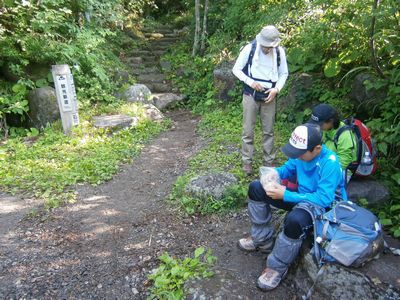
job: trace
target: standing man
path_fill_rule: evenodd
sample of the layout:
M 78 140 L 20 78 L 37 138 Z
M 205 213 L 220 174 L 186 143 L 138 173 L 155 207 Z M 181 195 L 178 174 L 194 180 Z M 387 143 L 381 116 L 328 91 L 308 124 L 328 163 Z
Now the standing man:
M 267 258 L 265 269 L 258 279 L 257 283 L 259 288 L 266 291 L 276 288 L 287 273 L 289 267 L 298 255 L 303 241 L 313 227 L 313 221 L 309 211 L 322 213 L 331 207 L 334 200 L 342 199 L 347 200 L 341 168 L 336 154 L 322 145 L 322 136 L 319 126 L 307 123 L 299 126 L 293 131 L 288 143 L 282 147 L 282 151 L 289 159 L 284 165 L 275 169 L 281 179 L 287 179 L 296 174 L 298 179 L 298 191 L 291 191 L 276 183 L 265 191 L 260 181 L 254 181 L 250 184 L 248 194 L 249 198 L 248 205 L 248 210 L 251 223 L 251 237 L 239 239 L 238 244 L 239 248 L 245 251 L 252 251 L 259 250 L 263 252 L 272 251 Z M 270 222 L 272 217 L 271 206 L 289 211 L 285 219 L 283 229 L 278 235 L 275 241 L 273 239 L 274 229 Z
M 241 51 L 232 70 L 234 75 L 244 83 L 243 96 L 243 122 L 242 145 L 242 153 L 243 171 L 249 176 L 252 172 L 252 162 L 254 150 L 254 129 L 258 113 L 260 115 L 263 137 L 263 164 L 266 166 L 271 166 L 275 160 L 274 139 L 274 127 L 276 104 L 275 100 L 277 95 L 283 87 L 288 76 L 288 70 L 284 48 L 278 46 L 280 42 L 279 32 L 274 26 L 270 25 L 263 28 L 252 43 L 245 46 Z

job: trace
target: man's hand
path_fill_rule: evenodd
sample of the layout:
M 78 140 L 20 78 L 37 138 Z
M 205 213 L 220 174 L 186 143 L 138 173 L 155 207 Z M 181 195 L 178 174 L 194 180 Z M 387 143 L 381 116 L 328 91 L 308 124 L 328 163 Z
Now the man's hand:
M 255 82 L 251 85 L 251 89 L 252 88 L 255 90 L 259 91 L 259 92 L 264 90 L 264 88 L 260 83 L 256 82 Z
M 275 98 L 278 92 L 278 89 L 276 88 L 271 88 L 267 90 L 266 93 L 269 93 L 268 97 L 266 98 L 264 102 L 267 103 L 268 103 L 272 102 Z
M 286 187 L 281 185 L 277 183 L 274 183 L 266 192 L 268 196 L 275 200 L 279 200 L 283 199 L 284 193 L 286 189 Z

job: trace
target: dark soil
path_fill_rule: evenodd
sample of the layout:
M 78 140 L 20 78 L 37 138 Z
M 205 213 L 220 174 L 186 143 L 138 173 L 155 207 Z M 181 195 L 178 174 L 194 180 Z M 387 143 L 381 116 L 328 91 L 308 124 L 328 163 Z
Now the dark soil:
M 165 251 L 174 256 L 181 257 L 191 255 L 198 246 L 211 247 L 218 259 L 216 269 L 222 270 L 243 285 L 240 299 L 260 299 L 266 297 L 274 299 L 293 299 L 294 292 L 288 280 L 269 295 L 258 291 L 255 286 L 256 279 L 264 267 L 264 254 L 245 254 L 236 248 L 236 241 L 248 231 L 248 221 L 245 209 L 224 216 L 184 217 L 175 206 L 166 200 L 177 177 L 185 171 L 188 161 L 202 146 L 203 142 L 196 132 L 198 118 L 185 111 L 174 111 L 170 116 L 174 122 L 172 130 L 163 133 L 146 146 L 132 164 L 122 166 L 121 171 L 111 180 L 97 187 L 85 185 L 77 186 L 78 202 L 49 211 L 41 210 L 32 216 L 26 215 L 32 206 L 32 200 L 0 194 L 0 231 L 1 237 L 0 260 L 0 299 L 15 299 L 145 299 L 151 284 L 147 279 L 147 275 L 158 266 L 157 257 Z

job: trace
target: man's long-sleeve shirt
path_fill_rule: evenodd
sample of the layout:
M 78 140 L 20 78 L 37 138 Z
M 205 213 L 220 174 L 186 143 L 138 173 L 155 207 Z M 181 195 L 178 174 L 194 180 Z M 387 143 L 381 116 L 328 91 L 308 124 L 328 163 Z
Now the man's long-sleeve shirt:
M 260 81 L 254 80 L 254 78 L 276 82 L 276 86 L 279 91 L 282 89 L 288 76 L 288 70 L 285 51 L 281 46 L 276 49 L 280 52 L 280 64 L 278 68 L 277 63 L 277 55 L 275 49 L 271 50 L 267 55 L 263 53 L 259 44 L 257 43 L 250 72 L 251 71 L 252 78 L 246 75 L 242 70 L 246 66 L 252 46 L 251 43 L 244 47 L 240 53 L 232 70 L 233 74 L 240 80 L 249 86 L 250 86 L 256 81 L 266 88 L 271 88 L 270 84 Z

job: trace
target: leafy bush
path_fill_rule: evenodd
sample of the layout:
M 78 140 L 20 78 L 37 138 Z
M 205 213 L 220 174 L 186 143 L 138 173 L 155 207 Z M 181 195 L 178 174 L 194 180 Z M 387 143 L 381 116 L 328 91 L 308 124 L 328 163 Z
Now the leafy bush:
M 183 285 L 186 281 L 193 278 L 205 278 L 210 277 L 214 274 L 209 270 L 216 260 L 216 257 L 212 256 L 212 252 L 210 248 L 207 252 L 203 246 L 195 250 L 193 258 L 189 257 L 184 259 L 173 258 L 166 253 L 165 253 L 159 257 L 161 264 L 155 271 L 147 277 L 153 281 L 153 286 L 150 291 L 150 295 L 147 299 L 183 299 L 184 295 Z

